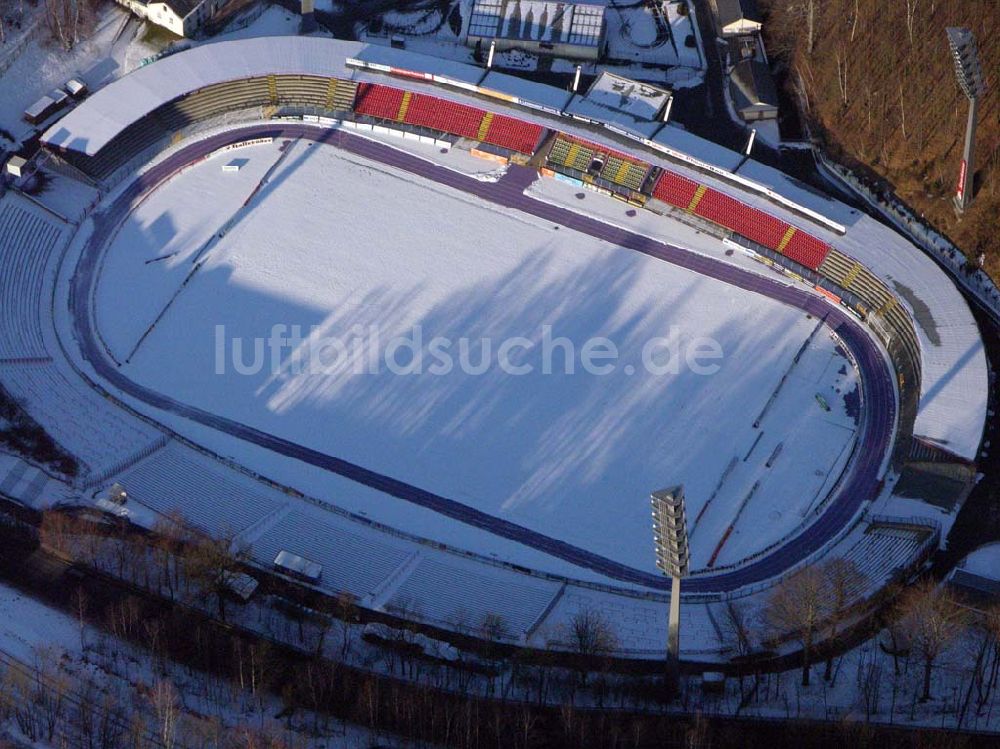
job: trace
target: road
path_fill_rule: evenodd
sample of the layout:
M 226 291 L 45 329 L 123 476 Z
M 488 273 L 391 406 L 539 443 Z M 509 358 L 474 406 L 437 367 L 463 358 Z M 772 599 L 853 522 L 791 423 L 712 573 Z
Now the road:
M 877 491 L 879 468 L 892 442 L 896 407 L 892 371 L 878 347 L 852 315 L 808 291 L 663 242 L 609 225 L 570 210 L 540 202 L 524 194 L 525 188 L 538 177 L 536 170 L 512 166 L 504 178 L 494 183 L 479 181 L 400 150 L 346 132 L 296 124 L 246 126 L 212 136 L 177 151 L 138 177 L 95 218 L 95 227 L 75 270 L 71 295 L 75 332 L 83 356 L 102 379 L 121 391 L 150 406 L 207 426 L 277 453 L 335 473 L 366 486 L 618 580 L 666 590 L 671 583 L 662 576 L 631 567 L 391 477 L 177 401 L 130 381 L 107 357 L 94 332 L 90 300 L 101 250 L 115 229 L 127 217 L 135 201 L 186 166 L 203 159 L 225 145 L 260 137 L 301 138 L 329 145 L 433 181 L 503 207 L 515 209 L 565 227 L 779 301 L 822 319 L 852 352 L 860 369 L 865 410 L 859 430 L 857 457 L 821 516 L 784 544 L 737 569 L 691 577 L 684 582 L 686 593 L 720 593 L 767 580 L 800 562 L 836 536 Z

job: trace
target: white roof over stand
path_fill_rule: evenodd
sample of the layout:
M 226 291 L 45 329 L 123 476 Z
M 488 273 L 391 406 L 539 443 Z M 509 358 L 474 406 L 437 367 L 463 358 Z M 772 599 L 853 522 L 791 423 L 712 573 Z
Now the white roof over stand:
M 911 313 L 921 348 L 921 397 L 914 428 L 915 434 L 933 441 L 952 453 L 970 460 L 975 460 L 984 426 L 989 388 L 985 350 L 977 324 L 966 302 L 951 281 L 934 261 L 896 232 L 865 215 L 844 236 L 833 241 L 840 250 L 862 262 L 886 283 Z
M 93 155 L 125 128 L 165 103 L 187 93 L 209 85 L 269 73 L 351 77 L 351 72 L 345 65 L 346 58 L 355 56 L 366 46 L 356 42 L 304 37 L 263 37 L 244 40 L 234 40 L 202 45 L 138 69 L 98 91 L 80 106 L 70 112 L 44 134 L 43 141 L 51 146 L 65 148 Z
M 563 111 L 573 94 L 567 90 L 529 80 L 494 70 L 490 70 L 480 84 L 480 89 L 487 89 L 498 93 L 516 98 L 519 102 L 558 112 Z

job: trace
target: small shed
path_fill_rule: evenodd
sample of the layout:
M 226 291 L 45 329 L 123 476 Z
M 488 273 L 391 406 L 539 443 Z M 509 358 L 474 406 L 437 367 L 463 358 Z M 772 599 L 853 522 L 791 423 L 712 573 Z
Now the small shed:
M 13 155 L 7 161 L 5 169 L 7 173 L 16 178 L 21 178 L 26 172 L 28 162 L 23 156 Z
M 71 78 L 66 83 L 64 87 L 69 94 L 75 98 L 83 98 L 88 92 L 88 88 L 85 82 L 84 82 L 78 78 Z
M 34 103 L 24 111 L 23 118 L 31 124 L 38 124 L 42 122 L 64 106 L 69 97 L 67 93 L 60 89 L 54 89 Z

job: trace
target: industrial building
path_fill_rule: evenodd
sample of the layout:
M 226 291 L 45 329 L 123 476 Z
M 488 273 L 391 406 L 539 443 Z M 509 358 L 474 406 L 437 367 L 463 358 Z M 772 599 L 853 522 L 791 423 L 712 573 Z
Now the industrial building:
M 585 60 L 597 60 L 604 54 L 606 47 L 605 7 L 597 5 L 575 4 L 537 0 L 475 0 L 467 38 L 469 46 L 486 46 L 495 41 L 497 51 L 520 49 L 536 54 Z

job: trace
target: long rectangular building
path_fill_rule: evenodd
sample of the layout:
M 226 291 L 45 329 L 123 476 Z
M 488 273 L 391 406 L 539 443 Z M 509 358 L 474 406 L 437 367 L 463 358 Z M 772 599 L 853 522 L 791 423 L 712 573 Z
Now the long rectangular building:
M 605 52 L 606 37 L 605 7 L 598 5 L 563 3 L 545 0 L 475 0 L 467 38 L 469 46 L 486 46 L 495 41 L 497 50 L 522 49 L 535 54 L 589 60 L 596 60 Z

